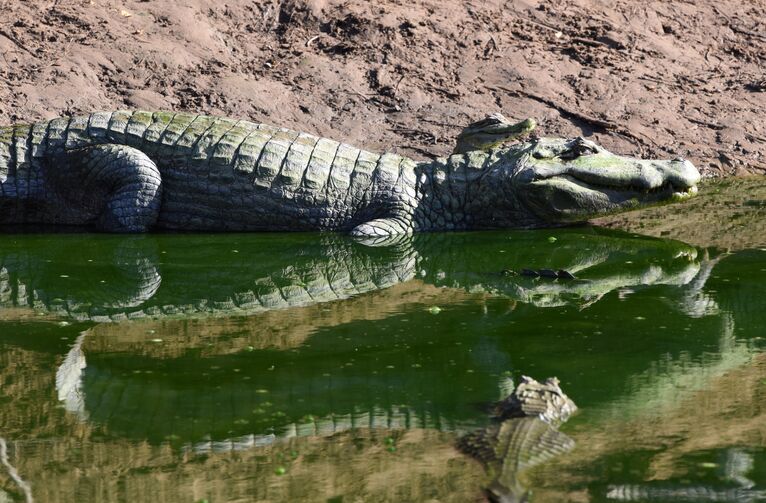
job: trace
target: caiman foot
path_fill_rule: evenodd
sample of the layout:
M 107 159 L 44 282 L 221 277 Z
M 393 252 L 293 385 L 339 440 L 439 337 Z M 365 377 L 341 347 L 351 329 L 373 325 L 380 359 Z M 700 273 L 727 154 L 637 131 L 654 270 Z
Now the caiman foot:
M 66 152 L 63 162 L 67 169 L 55 166 L 50 168 L 62 174 L 56 177 L 61 194 L 66 199 L 76 199 L 72 203 L 81 205 L 83 210 L 94 217 L 92 223 L 99 231 L 122 233 L 139 233 L 148 231 L 157 221 L 161 204 L 161 175 L 156 165 L 146 154 L 132 147 L 112 144 L 104 144 Z M 71 177 L 74 172 L 78 175 L 74 179 L 66 180 L 67 174 Z
M 368 221 L 356 226 L 350 233 L 352 236 L 360 238 L 379 238 L 397 235 L 404 235 L 412 233 L 412 229 L 400 220 L 392 218 L 381 218 Z

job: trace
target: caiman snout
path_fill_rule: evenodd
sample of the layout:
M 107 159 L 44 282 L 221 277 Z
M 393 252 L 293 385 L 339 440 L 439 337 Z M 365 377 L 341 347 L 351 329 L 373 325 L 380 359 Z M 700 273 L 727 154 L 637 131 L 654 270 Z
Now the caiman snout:
M 579 181 L 595 187 L 626 190 L 638 192 L 651 192 L 662 189 L 671 189 L 675 192 L 685 192 L 696 186 L 700 179 L 700 174 L 694 165 L 688 160 L 671 160 L 667 161 L 651 160 L 638 160 L 614 156 L 612 163 L 602 166 L 581 162 L 566 167 L 562 174 L 568 175 Z
M 652 165 L 653 169 L 657 170 L 662 177 L 668 182 L 672 184 L 674 188 L 679 189 L 683 191 L 687 191 L 696 187 L 701 178 L 700 174 L 696 167 L 689 161 L 682 158 L 678 158 L 658 166 Z
M 674 189 L 674 192 L 684 192 L 688 191 L 696 186 L 700 179 L 700 175 L 697 169 L 690 161 L 682 159 L 677 159 L 669 161 L 641 161 L 639 179 L 643 184 L 642 189 L 650 191 L 669 186 Z
M 696 194 L 696 186 L 700 179 L 700 173 L 690 161 L 680 158 L 669 160 L 643 160 L 613 154 L 591 141 L 581 138 L 567 140 L 557 139 L 538 139 L 532 146 L 521 172 L 529 171 L 517 178 L 517 190 L 526 203 L 546 222 L 563 222 L 583 221 L 602 214 L 633 209 L 649 204 L 685 198 Z

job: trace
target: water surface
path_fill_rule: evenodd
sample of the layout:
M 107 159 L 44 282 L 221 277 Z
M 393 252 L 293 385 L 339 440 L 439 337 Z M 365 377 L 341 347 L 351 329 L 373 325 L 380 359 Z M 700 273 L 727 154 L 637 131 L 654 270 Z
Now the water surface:
M 766 360 L 762 354 L 765 313 L 766 252 L 754 244 L 737 252 L 585 226 L 573 229 L 428 235 L 372 246 L 340 236 L 312 234 L 114 236 L 54 234 L 5 235 L 0 248 L 0 501 L 478 501 L 491 478 L 481 465 L 453 448 L 457 436 L 488 424 L 488 405 L 503 394 L 504 376 L 558 377 L 581 411 L 560 429 L 575 441 L 574 449 L 526 472 L 520 480 L 534 501 L 757 501 L 766 482 L 764 400 L 766 396 Z M 576 280 L 535 279 L 509 273 L 526 268 L 570 270 Z

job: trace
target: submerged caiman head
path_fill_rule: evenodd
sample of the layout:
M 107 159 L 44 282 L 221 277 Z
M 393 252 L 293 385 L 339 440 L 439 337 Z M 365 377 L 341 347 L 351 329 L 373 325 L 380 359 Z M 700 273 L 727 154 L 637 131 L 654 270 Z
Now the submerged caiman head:
M 515 164 L 511 189 L 520 203 L 540 220 L 540 225 L 579 222 L 604 214 L 635 209 L 649 204 L 686 198 L 696 193 L 700 174 L 691 162 L 680 158 L 669 160 L 643 160 L 616 155 L 591 141 L 580 137 L 573 139 L 541 138 L 519 145 L 512 154 Z

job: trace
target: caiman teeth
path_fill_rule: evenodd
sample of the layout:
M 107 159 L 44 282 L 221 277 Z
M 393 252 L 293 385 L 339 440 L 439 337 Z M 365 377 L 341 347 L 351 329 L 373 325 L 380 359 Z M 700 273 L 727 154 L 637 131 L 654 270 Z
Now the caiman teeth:
M 672 198 L 675 200 L 684 200 L 692 197 L 697 194 L 698 190 L 697 186 L 693 186 L 681 192 L 676 191 L 672 193 Z

